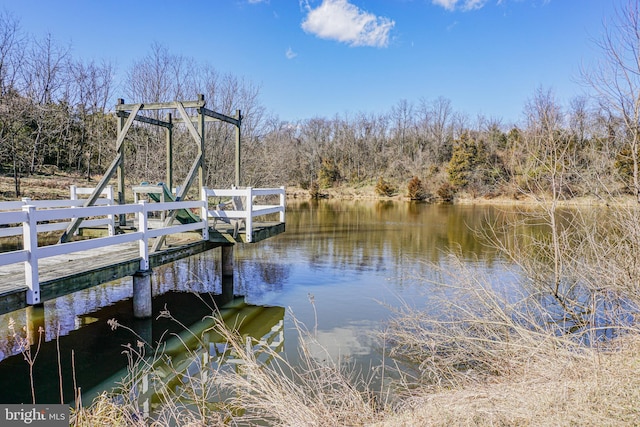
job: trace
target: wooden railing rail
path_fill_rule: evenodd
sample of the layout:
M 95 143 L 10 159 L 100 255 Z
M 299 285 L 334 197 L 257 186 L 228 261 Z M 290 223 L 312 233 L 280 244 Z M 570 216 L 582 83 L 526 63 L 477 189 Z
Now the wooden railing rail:
M 0 202 L 0 211 L 19 211 L 25 206 L 30 205 L 34 206 L 38 209 L 51 209 L 73 207 L 83 207 L 85 202 L 79 195 L 91 194 L 92 188 L 85 188 L 74 186 L 70 186 L 70 199 L 54 200 L 32 200 L 29 198 L 24 198 L 20 201 L 8 201 Z M 114 215 L 107 215 L 103 218 L 95 219 L 90 219 L 83 221 L 82 228 L 87 228 L 107 226 L 109 235 L 115 235 L 115 220 Z M 12 225 L 9 223 L 0 223 L 3 227 L 0 230 L 0 237 L 20 236 L 23 232 L 22 225 Z M 65 222 L 56 222 L 52 223 L 38 224 L 38 233 L 65 230 L 71 222 L 67 221 Z M 113 187 L 109 186 L 102 191 L 102 197 L 96 200 L 95 206 L 105 206 L 114 204 L 113 193 Z
M 164 210 L 204 208 L 202 201 L 195 201 L 160 203 L 150 203 L 142 201 L 136 204 L 44 209 L 39 209 L 34 205 L 23 206 L 21 211 L 0 212 L 0 228 L 22 222 L 23 249 L 0 254 L 0 266 L 24 262 L 28 304 L 40 304 L 40 296 L 38 262 L 40 259 L 82 251 L 139 241 L 140 271 L 149 270 L 149 239 L 170 234 L 201 230 L 203 239 L 208 239 L 208 226 L 206 219 L 198 223 L 173 225 L 169 227 L 149 230 L 147 220 L 149 212 Z M 38 233 L 42 229 L 39 223 L 43 222 L 81 218 L 120 215 L 136 214 L 138 223 L 138 230 L 134 232 L 66 243 L 47 246 L 38 246 Z
M 23 249 L 0 253 L 0 267 L 11 264 L 24 263 L 28 305 L 41 303 L 39 280 L 38 261 L 44 258 L 138 241 L 141 271 L 146 271 L 150 269 L 149 239 L 160 238 L 170 234 L 201 230 L 203 240 L 209 240 L 209 226 L 208 222 L 210 218 L 226 221 L 238 220 L 245 223 L 246 242 L 253 242 L 253 218 L 260 216 L 278 213 L 280 222 L 285 223 L 285 187 L 267 189 L 254 189 L 250 187 L 242 189 L 230 189 L 218 190 L 202 188 L 201 200 L 153 203 L 142 201 L 133 204 L 117 205 L 106 199 L 105 205 L 82 207 L 83 200 L 32 201 L 27 199 L 17 202 L 0 202 L 0 236 L 22 235 Z M 100 223 L 112 224 L 115 216 L 124 216 L 132 214 L 136 216 L 138 225 L 137 231 L 120 234 L 110 233 L 109 236 L 45 246 L 38 246 L 38 233 L 54 230 L 63 230 L 73 219 L 83 219 L 82 224 Z M 169 225 L 161 228 L 149 229 L 148 218 L 150 212 L 182 210 L 180 209 L 198 209 L 202 220 L 193 223 Z M 223 210 L 220 204 L 214 205 L 212 210 L 209 201 L 211 197 L 222 197 L 231 199 L 232 210 Z M 277 196 L 280 202 L 276 205 L 262 205 L 255 203 L 255 199 L 262 196 Z M 84 218 L 97 218 L 88 221 Z
M 285 204 L 286 196 L 285 187 L 256 189 L 250 187 L 239 189 L 211 189 L 203 188 L 202 195 L 203 200 L 209 206 L 209 198 L 213 197 L 224 198 L 231 198 L 228 203 L 213 205 L 213 209 L 208 209 L 207 215 L 210 218 L 218 219 L 226 222 L 241 221 L 245 223 L 245 238 L 247 242 L 252 242 L 253 236 L 253 218 L 275 213 L 279 213 L 279 222 L 285 223 Z M 262 205 L 254 204 L 254 199 L 259 196 L 278 196 L 279 200 L 279 205 Z M 228 206 L 232 208 L 228 210 L 224 208 Z

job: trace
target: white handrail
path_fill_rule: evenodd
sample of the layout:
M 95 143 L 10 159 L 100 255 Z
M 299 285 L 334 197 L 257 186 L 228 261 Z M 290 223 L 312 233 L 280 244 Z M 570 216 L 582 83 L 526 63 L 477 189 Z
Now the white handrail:
M 78 187 L 73 184 L 70 188 L 70 199 L 54 200 L 32 200 L 29 198 L 24 198 L 20 201 L 6 201 L 0 202 L 0 211 L 20 211 L 24 206 L 31 205 L 36 206 L 37 209 L 53 209 L 77 207 L 83 207 L 86 201 L 78 198 L 78 195 L 83 195 L 92 194 L 94 188 L 82 187 Z M 109 236 L 115 235 L 115 216 L 112 214 L 99 219 L 86 220 L 81 224 L 81 228 L 96 227 L 107 225 Z M 105 196 L 96 200 L 94 204 L 96 206 L 114 205 L 114 195 L 113 186 L 107 186 L 100 195 Z M 38 232 L 43 232 L 65 230 L 71 222 L 57 222 L 59 223 L 38 224 Z M 0 237 L 4 237 L 19 236 L 23 234 L 22 226 L 9 226 L 0 228 Z M 13 223 L 0 220 L 0 225 L 7 225 Z M 16 224 L 23 221 L 15 221 Z
M 158 203 L 149 203 L 145 201 L 124 205 L 110 204 L 103 206 L 82 206 L 82 200 L 49 201 L 33 201 L 26 199 L 20 202 L 0 202 L 0 237 L 13 234 L 2 234 L 6 230 L 20 230 L 16 235 L 23 235 L 23 249 L 0 254 L 0 267 L 24 262 L 28 304 L 37 304 L 41 302 L 40 295 L 38 261 L 44 258 L 92 249 L 139 241 L 140 270 L 145 271 L 149 269 L 149 239 L 175 233 L 201 230 L 204 241 L 209 239 L 208 218 L 227 220 L 240 220 L 245 222 L 246 242 L 253 242 L 253 217 L 276 213 L 280 213 L 280 222 L 284 222 L 285 208 L 285 187 L 270 189 L 253 189 L 249 187 L 244 189 L 202 189 L 201 200 Z M 139 231 L 120 235 L 110 234 L 109 236 L 55 245 L 39 247 L 37 237 L 39 232 L 63 228 L 72 218 L 106 217 L 111 221 L 114 215 L 136 214 Z M 200 209 L 202 221 L 154 229 L 148 227 L 148 212 L 174 210 L 180 209 Z M 244 206 L 237 210 L 222 210 L 219 205 L 209 210 L 209 201 L 210 197 L 242 197 L 245 201 Z M 279 196 L 280 201 L 279 205 L 262 205 L 254 204 L 255 196 Z M 93 224 L 101 220 L 92 220 L 84 221 Z M 43 224 L 50 221 L 63 221 Z M 17 206 L 22 210 L 14 210 Z
M 208 210 L 208 217 L 216 219 L 220 219 L 227 222 L 240 221 L 245 223 L 245 238 L 247 242 L 252 242 L 253 238 L 253 218 L 270 214 L 279 213 L 279 221 L 285 223 L 285 209 L 286 194 L 285 187 L 275 188 L 267 188 L 255 189 L 251 187 L 247 187 L 243 189 L 211 189 L 203 188 L 203 200 L 208 203 L 208 198 L 213 197 L 231 197 L 233 210 L 224 210 L 225 205 L 215 205 L 215 208 Z M 259 196 L 279 196 L 279 205 L 262 205 L 254 204 L 254 199 Z M 238 209 L 238 203 L 234 203 L 236 198 L 240 198 L 244 199 L 243 210 Z
M 149 269 L 149 260 L 148 239 L 159 236 L 188 231 L 203 230 L 203 238 L 208 240 L 208 224 L 204 221 L 191 224 L 178 225 L 152 230 L 148 228 L 147 217 L 149 212 L 160 210 L 189 209 L 193 208 L 204 209 L 203 201 L 174 202 L 161 204 L 149 203 L 142 201 L 137 204 L 41 209 L 34 205 L 28 205 L 22 206 L 22 211 L 0 212 L 0 226 L 22 223 L 21 227 L 23 239 L 23 249 L 4 253 L 0 253 L 0 266 L 24 262 L 25 266 L 25 284 L 28 288 L 27 295 L 27 304 L 40 304 L 40 294 L 38 264 L 40 259 L 82 251 L 138 241 L 140 258 L 140 270 L 145 271 Z M 55 225 L 59 228 L 59 224 L 64 224 L 69 222 L 49 224 L 37 224 L 44 221 L 67 220 L 73 218 L 100 217 L 118 215 L 123 214 L 136 214 L 139 228 L 137 232 L 40 247 L 38 245 L 37 234 L 42 231 L 44 226 Z

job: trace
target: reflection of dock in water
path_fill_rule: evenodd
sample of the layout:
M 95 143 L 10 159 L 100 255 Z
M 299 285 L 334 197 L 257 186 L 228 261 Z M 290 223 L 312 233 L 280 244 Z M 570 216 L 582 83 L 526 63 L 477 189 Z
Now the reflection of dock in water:
M 247 304 L 242 296 L 219 308 L 218 319 L 212 316 L 208 316 L 188 328 L 175 334 L 159 345 L 160 349 L 152 361 L 152 367 L 133 380 L 137 382 L 138 400 L 146 417 L 150 411 L 152 402 L 157 401 L 157 390 L 164 389 L 176 390 L 193 379 L 224 368 L 237 369 L 242 362 L 233 353 L 227 343 L 226 338 L 221 335 L 216 327 L 219 319 L 223 321 L 225 326 L 242 338 L 248 351 L 255 351 L 255 358 L 260 360 L 261 350 L 267 346 L 276 353 L 284 350 L 284 317 L 285 309 L 281 307 L 266 307 Z M 115 388 L 125 380 L 131 380 L 129 368 L 125 367 L 94 388 L 83 393 L 83 401 L 87 403 L 104 390 Z M 269 355 L 265 355 L 260 362 L 269 363 Z
M 239 330 L 242 336 L 267 341 L 280 351 L 284 346 L 283 324 L 284 308 L 247 305 L 242 297 L 229 300 L 229 296 L 204 293 L 179 292 L 171 291 L 154 297 L 154 314 L 166 308 L 177 321 L 165 318 L 153 319 L 134 319 L 131 298 L 119 301 L 91 312 L 71 313 L 70 319 L 57 319 L 53 322 L 82 322 L 83 326 L 55 339 L 48 340 L 42 339 L 38 356 L 33 367 L 34 385 L 37 402 L 47 403 L 60 402 L 61 378 L 64 402 L 72 402 L 74 398 L 74 383 L 81 390 L 84 404 L 90 404 L 94 397 L 117 386 L 128 374 L 126 357 L 123 353 L 123 347 L 129 345 L 136 349 L 137 334 L 148 343 L 159 343 L 153 346 L 163 350 L 163 360 L 170 360 L 175 372 L 194 372 L 188 356 L 198 353 L 201 361 L 205 359 L 214 363 L 224 347 L 219 335 L 210 330 L 213 325 L 213 307 L 218 306 L 220 313 L 226 324 Z M 29 367 L 20 352 L 9 352 L 16 345 L 11 341 L 3 354 L 4 358 L 0 366 L 0 401 L 7 403 L 31 403 L 31 396 Z M 24 327 L 31 332 L 51 324 L 43 314 L 37 318 L 31 316 Z M 166 380 L 174 382 L 182 378 L 179 374 L 170 379 L 168 370 L 156 363 L 158 375 L 164 371 Z M 111 329 L 106 321 L 113 319 L 127 328 Z M 153 356 L 155 349 L 146 346 L 146 356 Z M 17 331 L 22 332 L 22 323 L 16 323 Z

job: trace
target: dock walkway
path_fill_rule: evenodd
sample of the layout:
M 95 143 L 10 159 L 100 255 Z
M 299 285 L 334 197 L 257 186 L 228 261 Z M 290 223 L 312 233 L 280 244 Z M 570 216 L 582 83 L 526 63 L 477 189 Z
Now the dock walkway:
M 129 205 L 113 205 L 64 208 L 62 202 L 56 200 L 53 208 L 48 208 L 43 201 L 36 202 L 40 208 L 26 204 L 16 211 L 16 202 L 4 203 L 13 210 L 2 212 L 4 206 L 0 201 L 0 230 L 6 236 L 22 236 L 24 249 L 0 253 L 0 313 L 5 313 L 127 276 L 219 247 L 228 248 L 238 243 L 255 243 L 284 232 L 284 189 L 204 190 L 202 201 L 158 203 L 141 202 Z M 64 229 L 64 224 L 78 217 L 109 219 L 101 229 L 104 236 L 40 247 L 37 239 L 38 233 L 48 232 L 52 229 Z M 233 194 L 251 201 L 257 195 L 281 197 L 279 205 L 260 205 L 250 201 L 245 211 L 227 211 L 209 203 L 209 197 Z M 200 223 L 173 225 L 170 213 L 178 209 L 197 209 L 203 219 Z M 168 211 L 167 220 L 155 228 L 148 223 L 150 212 Z M 115 226 L 117 233 L 110 232 L 114 225 L 109 223 L 115 215 L 133 215 L 133 219 L 129 220 L 126 227 Z M 92 228 L 79 229 L 81 234 L 96 233 L 95 220 L 87 220 Z M 159 249 L 152 249 L 161 237 L 165 244 Z M 278 214 L 278 220 L 266 221 L 274 214 Z M 262 217 L 260 222 L 254 221 L 258 217 Z

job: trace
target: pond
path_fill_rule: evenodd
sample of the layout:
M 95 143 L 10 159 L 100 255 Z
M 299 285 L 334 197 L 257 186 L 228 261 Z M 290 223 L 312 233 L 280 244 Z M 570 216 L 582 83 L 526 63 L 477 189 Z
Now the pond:
M 238 316 L 248 316 L 247 325 L 250 335 L 279 334 L 279 347 L 295 364 L 299 335 L 293 327 L 294 318 L 316 332 L 317 339 L 332 358 L 346 360 L 363 367 L 377 365 L 382 358 L 373 333 L 382 328 L 394 308 L 406 303 L 429 303 L 431 285 L 439 281 L 450 260 L 447 253 L 456 252 L 470 268 L 497 276 L 513 274 L 496 251 L 474 232 L 508 209 L 489 206 L 461 205 L 452 206 L 390 201 L 330 201 L 288 203 L 286 233 L 254 245 L 238 245 L 235 250 L 234 292 L 237 297 L 231 303 Z M 132 319 L 131 281 L 123 279 L 45 303 L 44 307 L 27 309 L 0 316 L 0 403 L 30 403 L 34 392 L 37 403 L 56 403 L 73 401 L 73 389 L 81 388 L 85 404 L 98 393 L 113 386 L 126 373 L 127 359 L 122 350 L 127 344 L 135 346 L 138 341 L 156 342 L 198 323 L 212 312 L 212 307 L 230 303 L 229 283 L 223 283 L 219 273 L 219 249 L 155 269 L 152 279 L 154 289 L 154 320 Z M 160 310 L 168 310 L 180 323 L 165 318 L 155 319 Z M 110 318 L 127 327 L 111 328 Z

